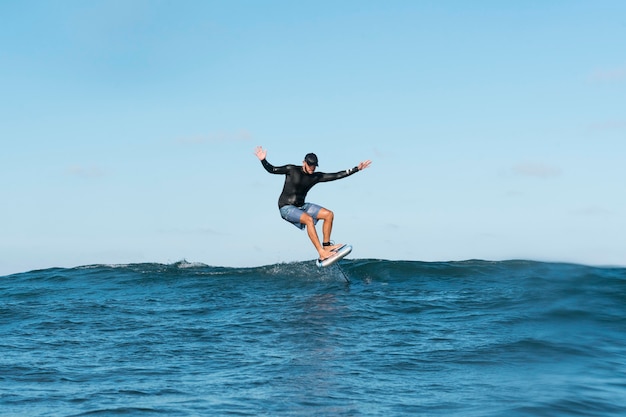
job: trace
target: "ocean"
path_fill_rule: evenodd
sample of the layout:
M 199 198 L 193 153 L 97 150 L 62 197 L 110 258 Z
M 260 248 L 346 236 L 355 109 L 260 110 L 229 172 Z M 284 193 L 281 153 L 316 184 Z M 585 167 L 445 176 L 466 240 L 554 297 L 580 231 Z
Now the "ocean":
M 197 263 L 105 265 L 45 269 L 0 277 L 0 415 L 5 416 L 503 416 L 626 416 L 626 269 L 525 261 L 422 262 L 351 259 L 321 270 L 312 261 L 247 268 L 215 267 Z

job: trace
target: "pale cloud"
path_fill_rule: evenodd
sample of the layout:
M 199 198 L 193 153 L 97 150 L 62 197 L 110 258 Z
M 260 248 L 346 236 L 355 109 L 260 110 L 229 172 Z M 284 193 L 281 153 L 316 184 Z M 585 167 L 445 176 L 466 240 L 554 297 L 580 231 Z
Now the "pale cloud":
M 505 196 L 514 198 L 515 197 L 523 197 L 527 194 L 518 190 L 508 190 L 505 194 Z
M 576 215 L 590 217 L 604 217 L 609 216 L 613 214 L 613 212 L 603 207 L 597 206 L 590 206 L 582 208 L 572 211 Z
M 184 137 L 177 138 L 177 143 L 189 145 L 224 142 L 246 142 L 251 141 L 252 135 L 246 130 L 238 130 L 240 131 L 228 132 L 216 132 L 203 135 Z
M 593 72 L 590 77 L 591 81 L 602 82 L 613 82 L 626 80 L 626 65 L 621 67 L 614 68 L 608 69 L 600 69 Z
M 626 120 L 609 120 L 607 121 L 593 124 L 589 126 L 589 129 L 595 131 L 605 131 L 622 130 L 626 129 Z
M 209 228 L 200 228 L 195 231 L 192 232 L 204 235 L 215 235 L 222 236 L 226 234 L 224 232 L 215 229 Z
M 561 175 L 561 170 L 557 167 L 541 163 L 531 162 L 526 162 L 515 165 L 512 169 L 515 174 L 525 176 L 539 178 L 543 179 L 552 178 L 556 177 Z
M 163 234 L 172 235 L 203 235 L 220 236 L 224 236 L 225 234 L 224 232 L 208 227 L 200 227 L 193 229 L 159 229 L 158 232 Z
M 66 174 L 72 176 L 82 178 L 96 178 L 104 176 L 105 172 L 101 168 L 94 166 L 87 167 L 79 165 L 75 165 L 70 167 L 66 170 Z
M 373 151 L 374 156 L 378 159 L 384 159 L 387 157 L 386 153 L 377 148 L 374 148 Z

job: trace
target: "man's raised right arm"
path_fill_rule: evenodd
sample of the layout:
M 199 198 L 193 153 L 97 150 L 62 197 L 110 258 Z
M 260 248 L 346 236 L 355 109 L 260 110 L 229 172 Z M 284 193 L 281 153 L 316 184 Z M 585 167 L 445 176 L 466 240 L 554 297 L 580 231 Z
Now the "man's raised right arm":
M 286 166 L 276 167 L 269 163 L 266 158 L 267 152 L 259 145 L 255 150 L 256 155 L 261 162 L 266 171 L 273 174 L 285 174 L 287 171 Z

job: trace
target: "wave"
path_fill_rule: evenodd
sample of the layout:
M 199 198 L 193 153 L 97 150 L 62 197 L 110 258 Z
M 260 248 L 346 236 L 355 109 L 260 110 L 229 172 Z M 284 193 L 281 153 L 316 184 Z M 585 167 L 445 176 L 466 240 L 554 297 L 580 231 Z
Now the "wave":
M 52 277 L 57 275 L 96 271 L 127 272 L 143 274 L 156 273 L 163 274 L 187 271 L 193 274 L 210 274 L 280 275 L 285 277 L 304 276 L 318 278 L 330 272 L 342 271 L 366 280 L 375 278 L 400 280 L 418 277 L 475 278 L 496 277 L 506 277 L 515 278 L 521 276 L 535 280 L 571 277 L 591 277 L 597 275 L 618 280 L 625 280 L 626 267 L 602 267 L 568 263 L 555 263 L 525 260 L 490 261 L 484 260 L 471 260 L 442 262 L 402 261 L 378 259 L 349 259 L 328 268 L 317 268 L 313 261 L 290 262 L 251 267 L 236 267 L 214 266 L 203 263 L 184 260 L 166 264 L 160 263 L 95 264 L 66 268 L 51 268 L 18 273 L 6 276 L 3 278 L 13 278 L 33 276 Z
M 515 260 L 496 262 L 477 260 L 457 262 L 394 261 L 375 259 L 350 259 L 327 268 L 317 268 L 313 261 L 276 264 L 243 268 L 213 266 L 195 262 L 115 264 L 43 269 L 0 278 L 0 348 L 0 379 L 9 395 L 0 398 L 0 406 L 7 415 L 50 414 L 51 408 L 66 416 L 116 412 L 131 413 L 153 410 L 162 414 L 191 415 L 249 410 L 251 415 L 331 414 L 336 415 L 374 414 L 483 415 L 621 415 L 626 409 L 613 400 L 624 396 L 626 385 L 618 376 L 626 372 L 624 343 L 626 304 L 626 269 Z M 350 408 L 337 413 L 338 404 L 350 404 Z

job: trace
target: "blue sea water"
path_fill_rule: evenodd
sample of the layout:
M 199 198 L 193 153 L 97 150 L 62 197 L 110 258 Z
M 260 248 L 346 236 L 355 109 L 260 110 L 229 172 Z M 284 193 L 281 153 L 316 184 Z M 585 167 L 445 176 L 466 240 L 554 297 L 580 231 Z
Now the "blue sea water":
M 206 415 L 273 416 L 626 416 L 626 269 L 523 261 L 407 262 L 376 260 L 343 260 L 341 265 L 318 270 L 312 262 L 281 264 L 252 268 L 225 268 L 185 262 L 170 264 L 95 265 L 66 269 L 55 268 L 0 277 L 0 415 L 5 416 L 202 416 Z

